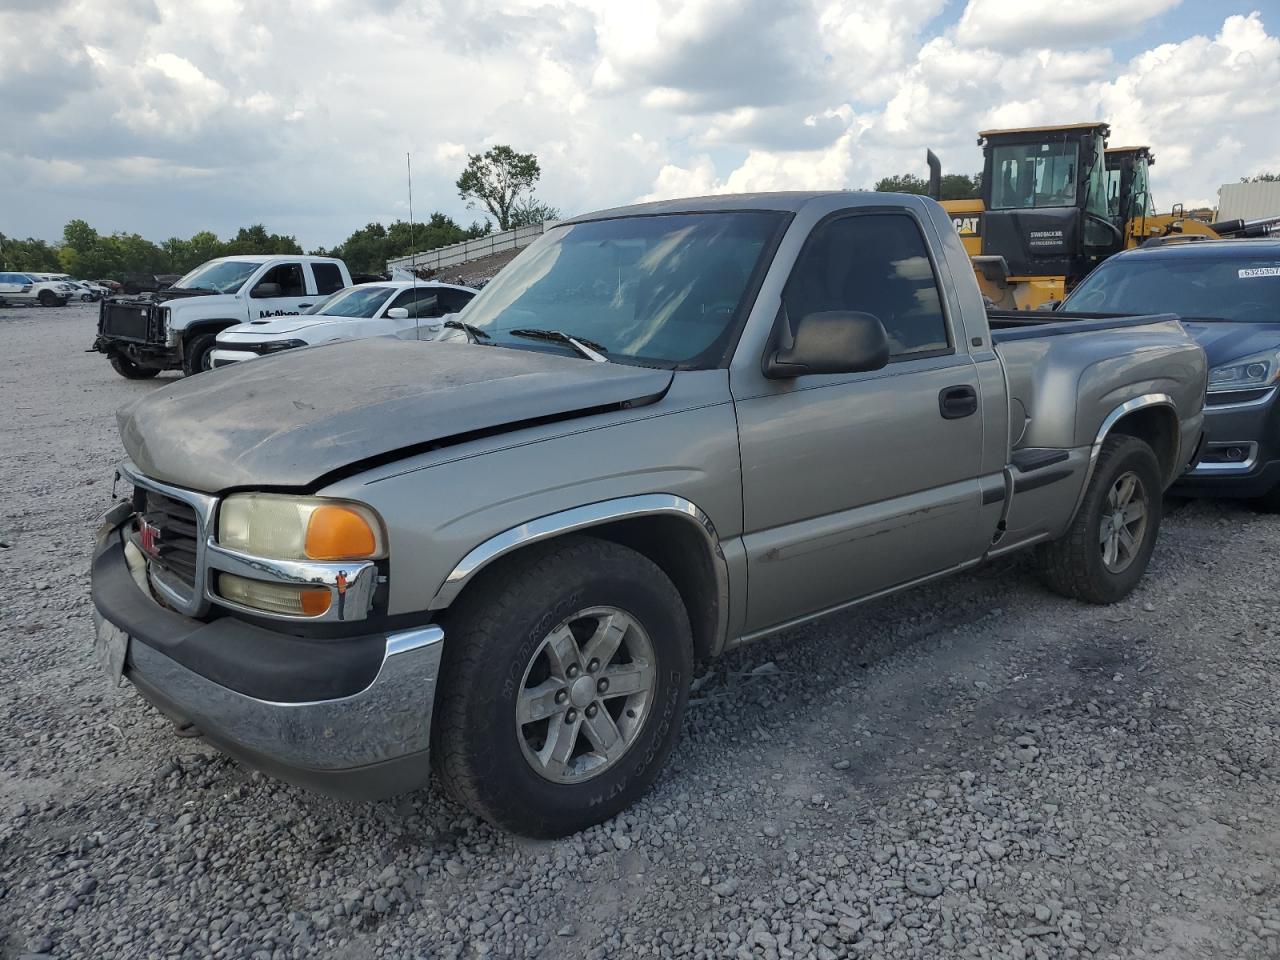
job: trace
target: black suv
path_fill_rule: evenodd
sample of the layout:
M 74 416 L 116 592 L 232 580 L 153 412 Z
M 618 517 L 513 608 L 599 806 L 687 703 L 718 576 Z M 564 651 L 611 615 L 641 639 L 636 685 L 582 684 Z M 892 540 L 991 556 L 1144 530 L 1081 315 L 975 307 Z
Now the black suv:
M 1280 378 L 1280 239 L 1186 240 L 1162 242 L 1118 254 L 1105 262 L 1076 287 L 1059 309 L 1077 312 L 1114 313 L 1177 313 L 1206 352 L 1210 368 L 1205 423 L 1207 442 L 1198 465 L 1183 477 L 1171 492 L 1189 495 L 1259 498 L 1271 509 L 1280 509 L 1280 402 L 1276 402 Z

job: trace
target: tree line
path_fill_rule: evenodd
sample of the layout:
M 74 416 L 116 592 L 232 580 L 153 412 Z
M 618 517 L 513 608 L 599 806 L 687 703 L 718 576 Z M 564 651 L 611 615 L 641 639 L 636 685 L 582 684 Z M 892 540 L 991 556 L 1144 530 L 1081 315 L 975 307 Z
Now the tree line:
M 11 271 L 64 272 L 81 279 L 122 279 L 135 274 L 183 274 L 211 259 L 227 256 L 257 254 L 303 254 L 294 235 L 270 233 L 262 223 L 240 228 L 234 236 L 224 241 L 211 231 L 200 231 L 188 238 L 172 237 L 158 244 L 135 233 L 101 233 L 82 218 L 66 223 L 60 242 L 7 237 L 0 232 L 0 269 Z M 483 208 L 501 230 L 558 218 L 559 210 L 533 196 L 541 171 L 535 154 L 518 152 L 507 145 L 497 145 L 483 153 L 468 155 L 467 164 L 454 185 L 469 208 Z M 478 220 L 465 227 L 443 212 L 432 212 L 424 222 L 395 221 L 387 225 L 374 221 L 352 232 L 343 242 L 332 248 L 318 248 L 308 253 L 342 258 L 355 274 L 382 273 L 388 260 L 446 246 L 489 234 L 492 223 Z
M 211 231 L 200 231 L 188 238 L 172 237 L 158 244 L 135 233 L 101 233 L 81 218 L 66 223 L 60 243 L 33 238 L 19 239 L 0 234 L 0 270 L 67 273 L 78 278 L 122 280 L 130 275 L 183 274 L 208 260 L 227 256 L 257 254 L 301 254 L 305 251 L 293 235 L 270 233 L 262 223 L 240 228 L 234 236 L 224 240 Z M 465 228 L 443 213 L 432 213 L 426 222 L 412 225 L 400 219 L 388 225 L 375 222 L 355 230 L 347 239 L 332 249 L 316 248 L 309 253 L 343 258 L 353 273 L 383 273 L 387 259 L 445 246 L 488 233 L 489 225 L 476 222 Z

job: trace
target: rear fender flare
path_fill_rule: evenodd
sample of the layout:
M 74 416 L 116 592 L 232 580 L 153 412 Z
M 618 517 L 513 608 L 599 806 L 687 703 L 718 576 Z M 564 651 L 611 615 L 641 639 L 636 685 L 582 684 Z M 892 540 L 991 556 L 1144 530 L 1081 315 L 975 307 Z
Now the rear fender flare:
M 1166 407 L 1176 414 L 1176 404 L 1170 395 L 1162 393 L 1149 393 L 1130 399 L 1113 409 L 1102 422 L 1090 449 L 1089 459 L 1084 478 L 1072 515 L 1073 519 L 1078 512 L 1090 484 L 1103 444 L 1118 422 L 1128 415 L 1140 410 L 1156 407 Z M 1180 434 L 1174 430 L 1174 443 L 1180 445 Z M 1174 463 L 1179 462 L 1179 450 L 1174 450 Z

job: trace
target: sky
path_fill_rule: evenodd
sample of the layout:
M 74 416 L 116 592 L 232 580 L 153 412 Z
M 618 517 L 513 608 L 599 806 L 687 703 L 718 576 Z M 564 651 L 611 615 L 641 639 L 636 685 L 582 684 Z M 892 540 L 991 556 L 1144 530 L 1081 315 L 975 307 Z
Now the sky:
M 1112 145 L 1150 143 L 1156 156 L 1152 191 L 1158 207 L 1215 205 L 1218 186 L 1280 165 L 1280 0 L 621 0 L 0 0 L 0 234 L 57 240 L 66 220 L 81 217 L 103 232 L 133 231 L 157 241 L 210 228 L 223 237 L 252 222 L 297 237 L 304 247 L 333 246 L 363 224 L 407 217 L 406 152 L 412 156 L 415 214 L 441 210 L 467 223 L 483 213 L 466 207 L 453 185 L 468 155 L 502 142 L 537 155 L 544 170 L 537 195 L 566 215 L 647 199 L 754 190 L 870 188 L 884 174 L 925 172 L 924 149 L 935 149 L 947 171 L 972 173 L 981 167 L 978 129 L 1098 120 L 1112 123 Z

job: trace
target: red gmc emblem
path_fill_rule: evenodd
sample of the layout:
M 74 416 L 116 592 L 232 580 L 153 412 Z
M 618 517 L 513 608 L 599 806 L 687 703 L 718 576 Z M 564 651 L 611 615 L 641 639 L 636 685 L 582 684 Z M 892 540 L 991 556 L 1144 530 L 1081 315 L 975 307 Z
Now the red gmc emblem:
M 153 557 L 158 557 L 161 534 L 160 528 L 139 517 L 138 524 L 140 543 L 140 547 L 143 553 Z

